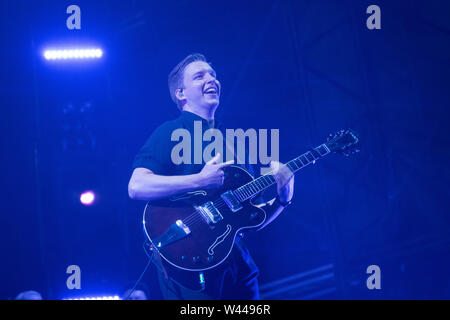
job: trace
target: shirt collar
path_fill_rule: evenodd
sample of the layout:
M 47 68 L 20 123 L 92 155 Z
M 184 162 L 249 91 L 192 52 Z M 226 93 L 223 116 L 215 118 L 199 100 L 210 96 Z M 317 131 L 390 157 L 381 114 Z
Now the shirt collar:
M 193 129 L 194 121 L 202 121 L 202 125 L 204 129 L 205 130 L 211 127 L 209 126 L 210 122 L 207 120 L 199 116 L 198 115 L 188 111 L 182 111 L 180 117 L 184 125 L 188 127 Z M 221 127 L 221 123 L 215 119 L 214 120 L 214 128 L 216 128 L 220 129 Z

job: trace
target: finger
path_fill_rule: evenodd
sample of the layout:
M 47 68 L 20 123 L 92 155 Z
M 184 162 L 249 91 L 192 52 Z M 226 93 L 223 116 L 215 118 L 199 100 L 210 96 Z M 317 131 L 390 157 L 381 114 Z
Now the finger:
M 288 180 L 293 176 L 293 172 L 285 165 L 282 165 L 279 170 L 280 174 L 281 174 Z
M 220 153 L 217 153 L 215 157 L 209 160 L 206 164 L 209 165 L 213 164 L 217 164 L 217 162 L 220 158 Z
M 270 163 L 270 167 L 272 170 L 275 175 L 279 170 L 280 167 L 280 163 L 276 161 L 271 161 Z
M 229 161 L 219 164 L 218 163 L 219 168 L 222 168 L 228 166 L 232 164 L 234 164 L 234 160 L 229 160 Z

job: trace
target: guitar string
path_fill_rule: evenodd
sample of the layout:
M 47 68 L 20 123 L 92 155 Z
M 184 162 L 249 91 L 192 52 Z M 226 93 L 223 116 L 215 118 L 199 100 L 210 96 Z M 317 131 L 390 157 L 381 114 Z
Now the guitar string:
M 203 219 L 201 213 L 197 211 L 195 211 L 185 219 L 182 220 L 185 225 L 190 228 L 192 228 L 196 226 L 199 222 L 204 220 Z M 215 204 L 213 200 L 213 204 L 216 209 L 220 209 L 227 205 L 223 199 L 221 198 L 220 198 L 215 201 Z M 256 194 L 261 191 L 257 189 L 260 186 L 256 186 L 256 193 L 255 192 L 250 189 L 250 197 L 246 196 L 243 200 L 244 201 L 252 197 L 252 193 Z M 167 241 L 169 241 L 173 239 L 173 238 L 177 235 L 173 234 L 167 238 Z M 254 182 L 258 179 L 255 179 L 244 185 L 239 188 L 238 189 L 242 188 L 253 182 Z M 262 177 L 271 176 L 271 172 L 267 174 Z M 267 187 L 261 182 L 263 189 Z M 274 182 L 271 182 L 270 186 Z
M 189 227 L 191 227 L 197 225 L 199 221 L 204 221 L 204 219 L 199 211 L 194 211 L 192 214 L 185 219 L 182 220 L 185 225 Z M 213 202 L 214 207 L 219 210 L 220 209 L 227 206 L 227 204 L 222 200 L 224 199 L 219 199 L 215 201 L 217 202 L 215 203 Z
M 187 226 L 194 227 L 197 223 L 203 219 L 201 215 L 198 211 L 195 211 L 185 219 L 183 223 Z M 322 155 L 316 159 L 312 153 L 310 152 L 313 157 L 313 161 L 309 161 L 309 159 L 305 156 L 307 161 L 306 165 L 302 163 L 304 162 L 300 158 L 301 156 L 292 160 L 293 164 L 298 168 L 293 171 L 295 172 L 300 169 L 308 165 L 312 162 L 323 157 Z M 250 196 L 245 195 L 245 191 L 242 191 L 245 198 L 242 199 L 243 202 L 249 199 L 254 195 L 255 195 L 263 190 L 258 190 L 259 185 L 256 185 L 256 193 L 249 187 L 250 193 L 249 191 Z M 217 209 L 219 209 L 227 205 L 223 199 L 219 198 L 216 203 L 212 202 L 213 206 Z M 271 173 L 273 172 L 269 172 L 269 173 L 263 176 L 253 180 L 237 189 L 236 190 L 243 188 L 259 179 L 262 180 L 261 178 L 268 176 L 272 176 Z M 295 162 L 298 158 L 302 165 L 299 167 Z M 168 237 L 168 241 L 172 240 L 176 235 L 172 235 Z M 264 189 L 273 184 L 272 180 L 271 183 L 267 186 L 262 185 Z M 287 165 L 290 166 L 289 162 Z
M 242 186 L 236 190 L 247 187 L 246 191 L 241 192 L 247 193 L 251 196 L 243 196 L 246 197 L 242 200 L 244 201 L 250 198 L 258 193 L 263 190 L 259 190 L 260 186 L 258 184 L 258 180 L 264 189 L 273 184 L 273 181 L 270 181 L 270 183 L 267 187 L 263 184 L 268 182 L 262 180 L 266 177 L 272 177 L 272 172 L 270 172 L 263 176 L 253 180 Z M 185 225 L 189 227 L 188 224 L 193 226 L 203 219 L 201 215 L 198 211 L 194 211 L 193 214 L 182 220 Z M 217 209 L 223 208 L 226 204 L 223 199 L 219 198 L 216 203 L 213 202 L 214 207 Z M 295 164 L 297 167 L 296 171 L 304 166 L 303 161 L 301 167 Z M 256 184 L 253 188 L 247 185 L 256 182 Z
M 268 186 L 264 186 L 264 177 L 272 177 L 272 171 L 263 176 L 253 180 L 235 190 L 246 190 L 241 192 L 245 193 L 246 192 L 251 195 L 249 197 L 245 195 L 244 201 L 250 198 L 254 195 L 262 191 L 263 190 L 258 190 L 260 186 L 257 185 L 258 179 L 265 190 Z M 305 154 L 309 153 L 308 152 L 294 159 L 287 164 L 290 168 L 292 170 L 291 166 L 295 165 L 296 169 L 294 169 L 294 172 L 308 165 L 312 162 L 322 157 L 323 155 L 317 158 L 309 151 L 314 160 L 310 161 Z M 201 213 L 195 211 L 190 215 L 181 221 L 187 226 L 193 226 L 203 219 Z M 216 204 L 213 202 L 214 207 L 217 209 L 223 208 L 226 204 L 223 199 L 219 198 Z M 304 156 L 306 160 L 307 160 L 305 165 L 300 157 Z M 250 184 L 256 182 L 256 187 L 254 184 L 253 188 L 257 191 L 252 190 Z M 296 160 L 300 160 L 301 166 L 298 166 L 295 162 Z M 274 183 L 271 181 L 269 186 Z M 247 187 L 247 190 L 244 188 Z

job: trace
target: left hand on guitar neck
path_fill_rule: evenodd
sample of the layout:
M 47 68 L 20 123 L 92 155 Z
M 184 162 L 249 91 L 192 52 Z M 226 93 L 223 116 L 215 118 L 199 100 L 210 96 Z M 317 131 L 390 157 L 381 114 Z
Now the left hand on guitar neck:
M 280 202 L 284 203 L 292 200 L 294 189 L 294 175 L 290 169 L 282 163 L 275 161 L 271 161 L 270 166 L 272 170 L 272 174 L 274 178 L 277 183 L 277 191 Z

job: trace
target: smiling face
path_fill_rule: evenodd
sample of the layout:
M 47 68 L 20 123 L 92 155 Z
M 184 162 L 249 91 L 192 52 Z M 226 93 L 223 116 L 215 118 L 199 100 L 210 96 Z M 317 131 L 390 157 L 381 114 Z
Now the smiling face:
M 185 103 L 191 110 L 199 109 L 206 111 L 211 110 L 215 110 L 219 104 L 221 84 L 216 78 L 216 74 L 209 64 L 203 61 L 195 61 L 186 66 L 184 73 L 183 83 L 184 87 L 181 94 L 177 94 L 178 98 L 185 99 Z

